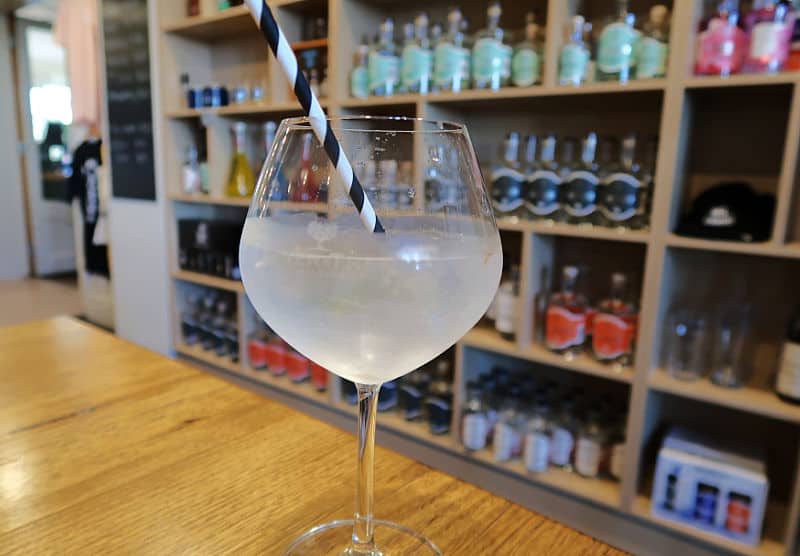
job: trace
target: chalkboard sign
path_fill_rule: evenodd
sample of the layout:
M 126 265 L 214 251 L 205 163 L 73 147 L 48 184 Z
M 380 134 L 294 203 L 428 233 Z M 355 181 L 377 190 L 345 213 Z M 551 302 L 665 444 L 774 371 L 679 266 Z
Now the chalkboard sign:
M 106 65 L 106 76 L 113 196 L 146 200 L 156 200 L 150 78 L 150 64 L 148 36 L 147 0 L 102 0 L 103 28 Z

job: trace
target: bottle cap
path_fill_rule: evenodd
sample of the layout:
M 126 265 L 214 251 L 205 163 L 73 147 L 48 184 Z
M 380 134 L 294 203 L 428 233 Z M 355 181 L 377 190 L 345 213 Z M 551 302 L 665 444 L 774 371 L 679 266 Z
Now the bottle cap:
M 487 15 L 490 19 L 493 18 L 500 18 L 501 14 L 502 14 L 502 10 L 501 6 L 499 2 L 493 2 L 488 5 L 487 11 Z
M 578 268 L 575 266 L 569 265 L 564 267 L 563 268 L 563 273 L 564 277 L 572 279 L 576 278 L 578 275 Z
M 668 8 L 664 5 L 659 4 L 651 7 L 650 12 L 650 19 L 655 23 L 659 24 L 664 22 L 667 18 L 668 12 Z
M 429 18 L 426 12 L 423 11 L 418 14 L 414 20 L 414 25 L 417 27 L 427 27 L 429 24 Z
M 463 17 L 461 10 L 456 7 L 452 7 L 448 13 L 447 17 L 449 24 L 453 24 L 457 23 L 461 21 Z

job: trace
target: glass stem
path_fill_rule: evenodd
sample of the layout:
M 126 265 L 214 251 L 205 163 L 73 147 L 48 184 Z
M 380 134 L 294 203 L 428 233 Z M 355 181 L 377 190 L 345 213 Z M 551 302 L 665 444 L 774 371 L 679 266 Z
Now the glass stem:
M 375 553 L 373 510 L 374 506 L 374 455 L 377 409 L 377 404 L 380 385 L 373 385 L 357 384 L 358 396 L 358 452 L 356 506 L 352 539 L 352 545 L 349 553 L 353 555 L 370 555 Z

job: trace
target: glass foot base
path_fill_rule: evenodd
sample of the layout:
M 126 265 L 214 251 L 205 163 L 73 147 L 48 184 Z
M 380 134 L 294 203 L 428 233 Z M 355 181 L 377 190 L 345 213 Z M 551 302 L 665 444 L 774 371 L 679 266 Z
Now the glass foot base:
M 412 554 L 422 556 L 442 556 L 441 552 L 432 542 L 422 535 L 404 526 L 387 521 L 375 520 L 375 538 L 377 549 L 372 551 L 356 551 L 351 548 L 351 541 L 353 525 L 353 519 L 345 519 L 331 522 L 313 527 L 293 542 L 285 552 L 283 556 L 399 556 Z

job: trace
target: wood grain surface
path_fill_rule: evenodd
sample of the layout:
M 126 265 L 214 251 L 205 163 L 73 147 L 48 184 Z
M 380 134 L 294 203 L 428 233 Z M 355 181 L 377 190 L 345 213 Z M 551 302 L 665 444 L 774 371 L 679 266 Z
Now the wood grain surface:
M 349 516 L 353 499 L 355 436 L 233 385 L 69 319 L 63 318 L 0 329 L 0 554 L 280 554 L 289 542 L 312 524 Z M 448 555 L 623 554 L 615 549 L 503 499 L 385 449 L 377 449 L 377 504 L 379 517 L 398 521 L 428 534 Z

